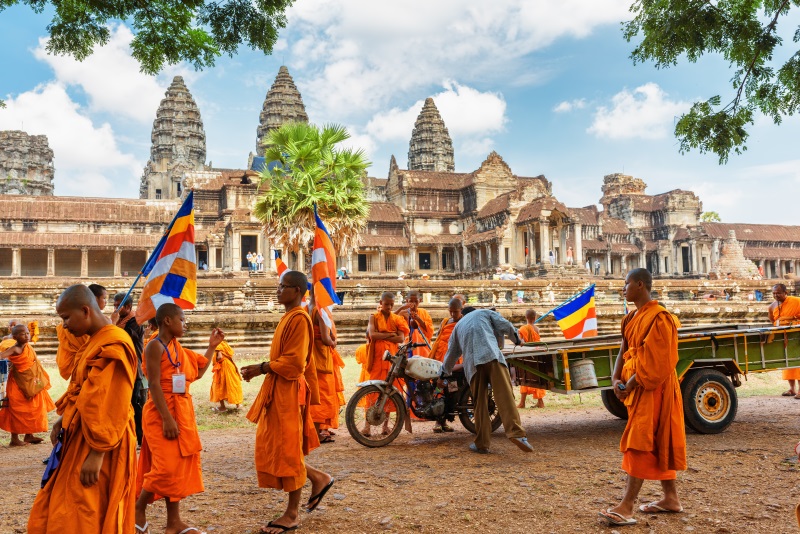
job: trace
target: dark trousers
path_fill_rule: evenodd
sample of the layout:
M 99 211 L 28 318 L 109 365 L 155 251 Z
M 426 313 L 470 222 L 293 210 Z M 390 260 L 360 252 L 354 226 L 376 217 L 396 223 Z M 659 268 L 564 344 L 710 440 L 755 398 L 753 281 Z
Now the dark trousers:
M 144 399 L 148 391 L 142 387 L 143 385 L 141 380 L 137 377 L 135 381 L 131 401 L 134 412 L 137 443 L 141 446 L 143 437 L 142 418 Z
M 526 433 L 522 426 L 514 397 L 508 368 L 499 361 L 495 360 L 485 364 L 478 365 L 470 383 L 474 406 L 474 419 L 476 430 L 475 445 L 479 448 L 489 449 L 492 428 L 488 409 L 489 387 L 491 383 L 492 394 L 505 430 L 505 434 L 509 438 L 525 437 Z

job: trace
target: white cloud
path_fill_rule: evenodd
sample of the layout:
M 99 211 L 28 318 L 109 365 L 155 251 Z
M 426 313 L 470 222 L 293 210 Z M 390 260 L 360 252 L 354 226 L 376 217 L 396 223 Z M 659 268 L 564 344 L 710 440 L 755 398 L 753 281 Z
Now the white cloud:
M 112 127 L 107 123 L 96 126 L 89 117 L 82 113 L 78 104 L 71 100 L 64 86 L 56 82 L 51 82 L 8 99 L 6 108 L 0 115 L 0 130 L 24 128 L 27 133 L 47 135 L 50 147 L 54 152 L 54 163 L 56 171 L 56 194 L 101 197 L 117 197 L 125 192 L 132 194 L 138 190 L 138 181 L 143 165 L 133 155 L 122 152 L 117 145 Z
M 646 139 L 661 139 L 671 135 L 674 119 L 691 107 L 689 102 L 669 100 L 667 93 L 654 83 L 648 83 L 638 87 L 632 93 L 626 88 L 612 97 L 612 107 L 601 106 L 597 108 L 593 123 L 586 131 L 600 138 L 619 139 L 641 138 Z
M 553 108 L 553 111 L 557 113 L 563 113 L 570 112 L 574 110 L 583 109 L 586 105 L 586 99 L 576 99 L 571 101 L 563 101 L 561 102 Z
M 57 81 L 66 86 L 79 86 L 88 98 L 89 112 L 103 112 L 132 119 L 138 122 L 147 123 L 153 121 L 158 106 L 166 90 L 174 75 L 183 75 L 191 91 L 191 83 L 200 76 L 193 71 L 181 66 L 167 68 L 157 77 L 146 75 L 140 72 L 139 64 L 131 55 L 130 44 L 133 38 L 131 30 L 123 25 L 112 26 L 109 41 L 104 47 L 97 47 L 93 53 L 83 61 L 78 61 L 71 56 L 49 55 L 46 50 L 47 38 L 40 38 L 39 45 L 33 52 L 37 59 L 47 64 L 53 69 Z
M 539 78 L 530 74 L 537 66 L 520 68 L 520 59 L 565 37 L 583 38 L 600 25 L 615 24 L 628 17 L 629 0 L 561 0 L 496 0 L 490 4 L 476 0 L 413 0 L 397 3 L 376 2 L 369 0 L 307 0 L 294 4 L 288 13 L 290 30 L 284 37 L 288 42 L 290 57 L 289 65 L 301 71 L 298 81 L 312 116 L 347 121 L 372 114 L 392 104 L 399 97 L 415 95 L 444 79 L 457 79 L 462 83 L 473 85 L 488 83 L 497 86 L 492 80 L 502 79 L 504 84 L 535 83 Z

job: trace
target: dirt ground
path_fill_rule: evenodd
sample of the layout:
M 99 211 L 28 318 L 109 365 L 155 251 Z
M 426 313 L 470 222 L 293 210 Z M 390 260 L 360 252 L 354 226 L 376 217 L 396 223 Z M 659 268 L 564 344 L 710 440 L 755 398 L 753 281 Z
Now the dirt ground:
M 445 435 L 432 434 L 432 423 L 414 423 L 414 434 L 403 433 L 394 443 L 378 450 L 360 447 L 341 427 L 334 443 L 325 444 L 307 459 L 311 464 L 331 473 L 337 481 L 318 511 L 302 516 L 302 532 L 379 532 L 613 532 L 597 517 L 597 511 L 608 507 L 621 497 L 624 481 L 617 444 L 625 424 L 592 401 L 574 408 L 523 411 L 523 422 L 536 449 L 535 454 L 522 454 L 497 431 L 489 455 L 476 455 L 467 450 L 471 435 L 456 423 L 456 433 Z M 800 435 L 800 400 L 762 395 L 741 398 L 737 420 L 727 432 L 717 435 L 688 434 L 689 470 L 679 475 L 679 487 L 686 513 L 666 515 L 637 514 L 640 525 L 616 529 L 627 532 L 776 533 L 798 531 L 793 508 L 800 498 L 796 461 L 787 461 Z M 235 425 L 202 431 L 205 493 L 188 498 L 182 505 L 185 519 L 211 533 L 248 533 L 280 514 L 286 502 L 284 493 L 257 488 L 253 465 L 254 427 Z M 39 483 L 47 445 L 0 450 L 0 533 L 22 533 Z M 153 532 L 161 532 L 166 520 L 162 502 L 149 509 Z M 660 488 L 657 483 L 647 482 L 640 501 L 657 500 Z M 7 443 L 8 434 L 0 432 L 3 444 Z M 242 413 L 219 417 L 244 418 Z M 770 390 L 781 385 L 773 379 Z

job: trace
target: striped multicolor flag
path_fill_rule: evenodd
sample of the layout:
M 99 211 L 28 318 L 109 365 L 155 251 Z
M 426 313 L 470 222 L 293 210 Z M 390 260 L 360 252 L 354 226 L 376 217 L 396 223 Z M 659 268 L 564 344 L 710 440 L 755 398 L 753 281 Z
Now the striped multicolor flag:
M 579 338 L 592 337 L 598 335 L 594 293 L 595 287 L 594 284 L 557 308 L 552 311 L 554 316 L 566 339 L 575 339 Z
M 196 280 L 197 272 L 194 233 L 193 192 L 190 192 L 171 224 L 141 271 L 141 275 L 148 277 L 136 310 L 136 321 L 141 324 L 154 317 L 159 306 L 165 303 L 175 303 L 183 309 L 193 309 L 196 304 Z
M 288 269 L 287 266 L 280 257 L 277 250 L 275 252 L 275 264 L 279 280 Z
M 312 257 L 312 264 L 311 269 L 315 303 L 326 325 L 335 332 L 332 316 L 333 304 L 342 304 L 335 291 L 336 269 L 336 259 L 335 250 L 329 234 L 318 214 L 315 204 L 314 214 L 315 212 L 316 227 Z

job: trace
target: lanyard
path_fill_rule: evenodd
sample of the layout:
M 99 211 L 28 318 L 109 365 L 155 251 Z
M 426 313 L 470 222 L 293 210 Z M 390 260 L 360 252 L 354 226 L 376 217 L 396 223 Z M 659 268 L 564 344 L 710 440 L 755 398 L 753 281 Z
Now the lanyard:
M 167 353 L 168 359 L 171 365 L 176 368 L 180 368 L 181 364 L 179 360 L 178 359 L 178 355 L 176 351 L 176 359 L 174 363 L 172 359 L 168 347 L 160 338 L 161 337 L 156 337 L 156 338 L 162 345 Z

